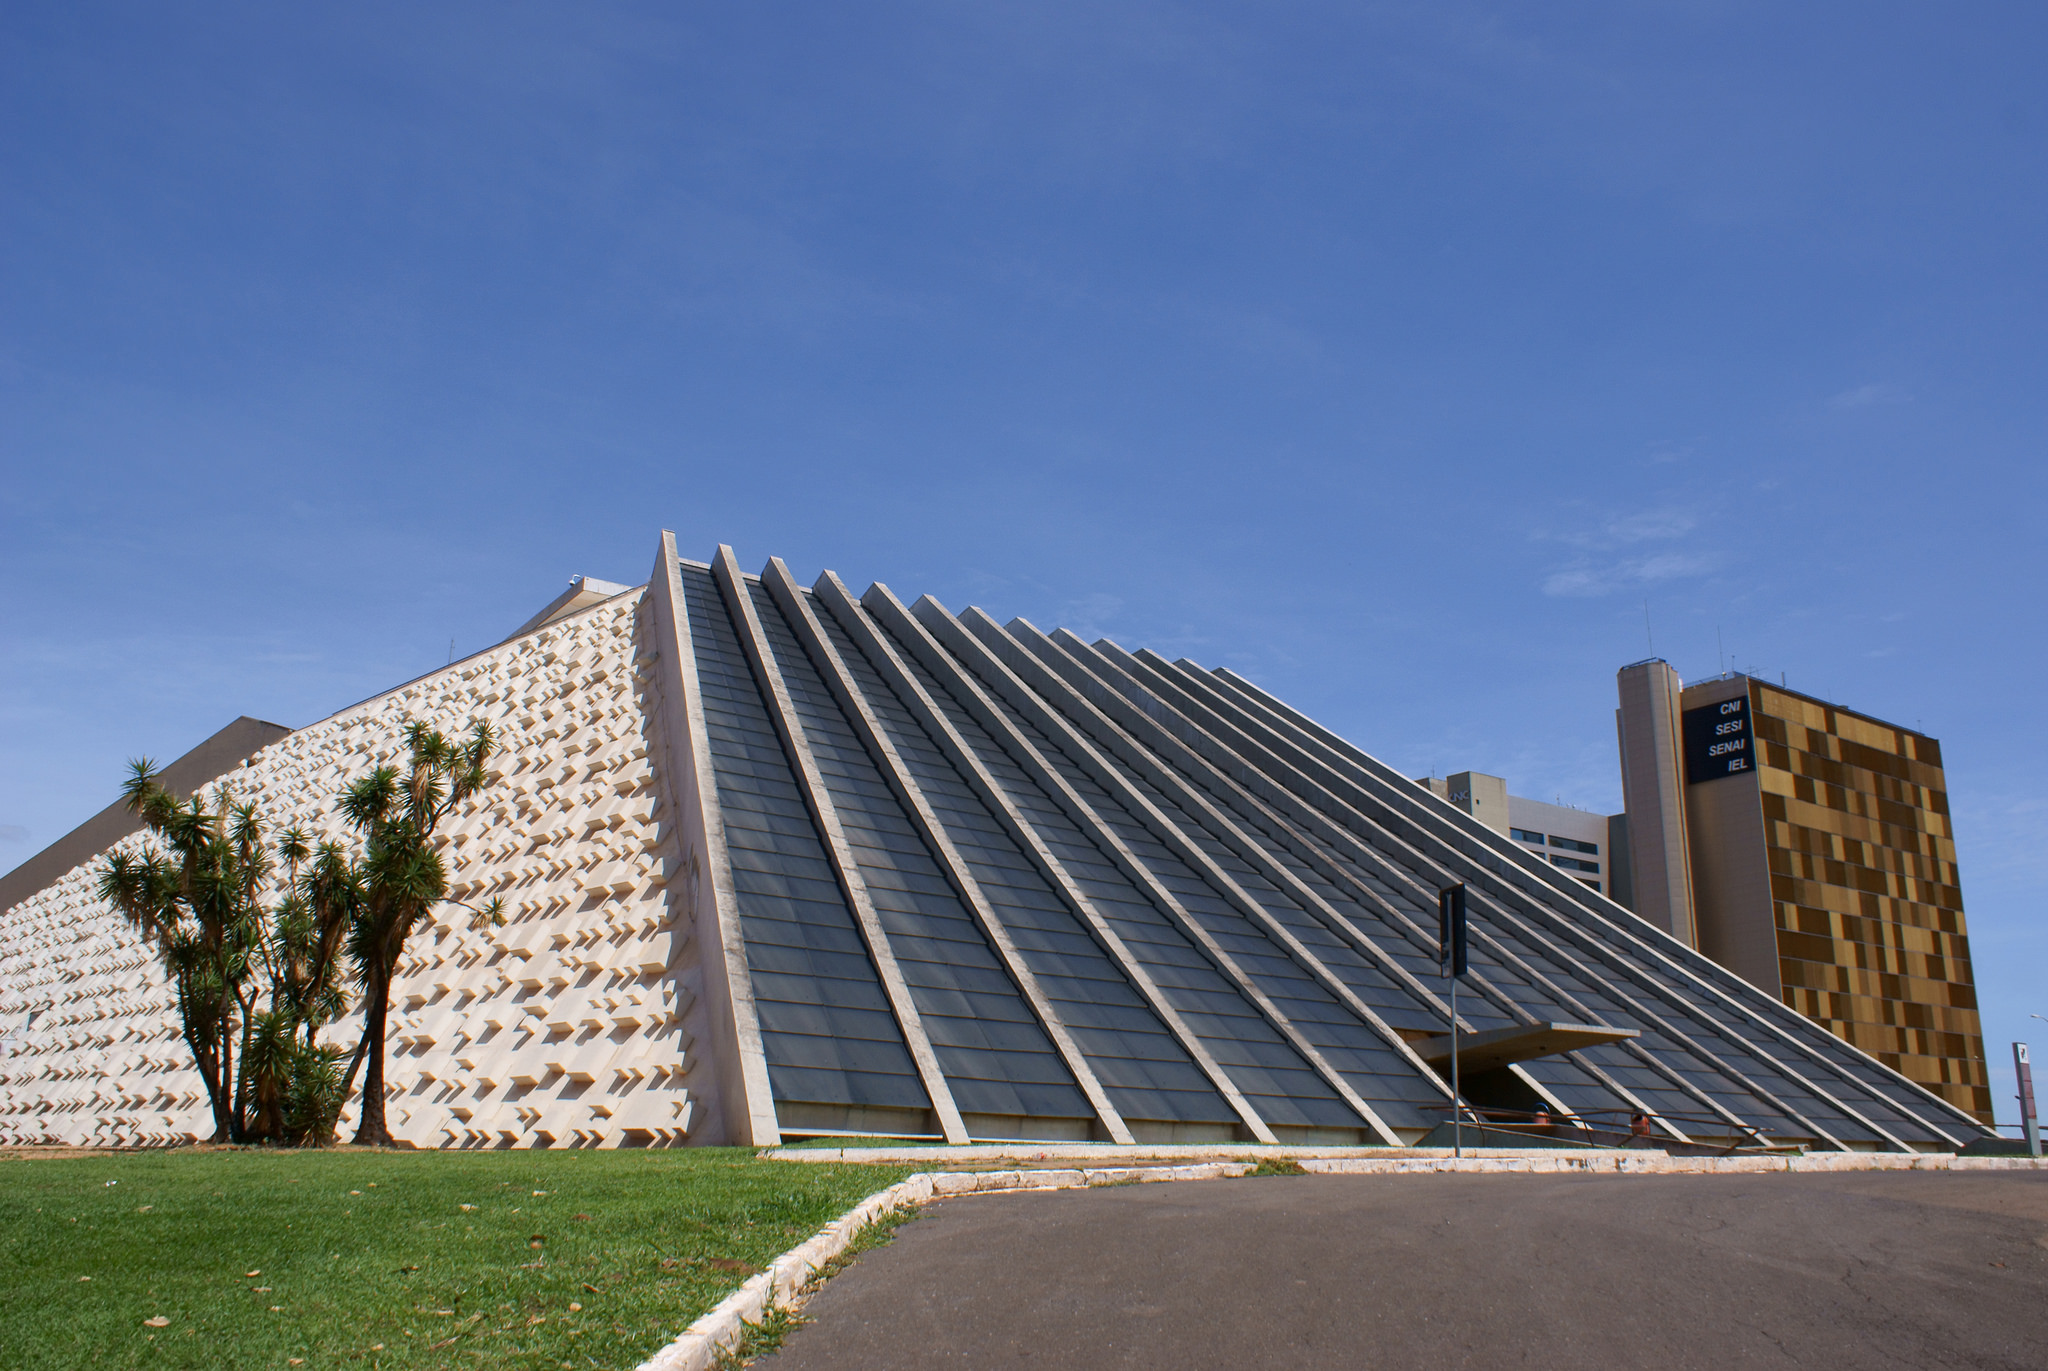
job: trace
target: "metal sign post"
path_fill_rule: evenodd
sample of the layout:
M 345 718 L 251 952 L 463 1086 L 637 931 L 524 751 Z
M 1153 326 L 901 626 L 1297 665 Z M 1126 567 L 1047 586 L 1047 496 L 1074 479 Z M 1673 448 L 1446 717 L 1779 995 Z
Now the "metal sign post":
M 1451 1055 L 1454 1121 L 1454 1159 L 1462 1159 L 1462 1116 L 1463 1110 L 1459 1072 L 1457 1034 L 1457 979 L 1454 975 L 1451 980 L 1450 1007 Z
M 2013 1048 L 2021 1118 L 2030 1155 L 2038 1159 L 2043 1155 L 2030 1066 L 2028 1044 L 2015 1042 Z
M 1453 1098 L 1454 1158 L 1462 1159 L 1462 1123 L 1463 1105 L 1459 1072 L 1457 998 L 1458 980 L 1467 972 L 1466 889 L 1462 882 L 1439 891 L 1440 934 L 1439 955 L 1440 971 L 1451 979 L 1449 1003 L 1451 1080 Z

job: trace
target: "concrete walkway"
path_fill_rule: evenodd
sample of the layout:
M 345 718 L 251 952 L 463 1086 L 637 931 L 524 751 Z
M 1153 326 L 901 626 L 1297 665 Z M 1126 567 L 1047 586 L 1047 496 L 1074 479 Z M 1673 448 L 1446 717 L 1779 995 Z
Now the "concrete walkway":
M 895 1240 L 827 1284 L 766 1371 L 895 1371 L 965 1367 L 1126 1368 L 1523 1368 L 1594 1371 L 1616 1368 L 2048 1368 L 2048 1173 L 1890 1173 L 1657 1176 L 1440 1175 L 1279 1177 L 970 1197 L 935 1202 Z

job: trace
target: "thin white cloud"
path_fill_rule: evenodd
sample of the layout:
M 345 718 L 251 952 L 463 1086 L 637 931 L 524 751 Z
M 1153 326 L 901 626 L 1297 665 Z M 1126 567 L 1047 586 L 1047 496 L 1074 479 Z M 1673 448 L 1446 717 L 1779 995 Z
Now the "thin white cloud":
M 1618 543 L 1630 544 L 1647 541 L 1677 538 L 1691 531 L 1697 525 L 1697 519 L 1689 512 L 1674 507 L 1636 512 L 1609 520 L 1605 527 L 1606 535 Z
M 1681 544 L 1697 531 L 1703 514 L 1699 502 L 1670 501 L 1632 510 L 1606 512 L 1593 527 L 1570 532 L 1537 532 L 1536 538 L 1560 542 L 1580 550 L 1578 557 L 1551 572 L 1542 583 L 1543 594 L 1555 597 L 1597 597 L 1628 589 L 1706 574 L 1718 568 L 1722 556 L 1713 550 L 1691 550 L 1679 545 L 1654 551 L 1654 544 Z
M 1969 844 L 1961 859 L 1970 878 L 1985 889 L 2037 889 L 2048 877 L 2048 846 L 2037 841 L 2043 825 L 2048 819 L 2048 801 L 2023 792 L 1993 790 L 1957 802 L 1953 830 Z M 2029 937 L 2038 935 L 2040 927 L 2029 918 L 2025 928 Z M 1973 943 L 1979 938 L 1975 914 L 1970 928 Z
M 1614 550 L 1646 542 L 1671 540 L 1683 537 L 1697 526 L 1698 518 L 1691 510 L 1675 506 L 1659 506 L 1636 511 L 1609 515 L 1596 528 L 1562 533 L 1539 532 L 1536 537 L 1547 538 L 1592 551 Z
M 1125 602 L 1119 597 L 1098 591 L 1064 603 L 1059 613 L 1059 623 L 1082 638 L 1091 640 L 1106 634 L 1108 624 L 1117 617 Z
M 1892 387 L 1874 383 L 1860 386 L 1842 392 L 1830 397 L 1826 403 L 1829 409 L 1840 411 L 1858 409 L 1877 404 L 1896 402 L 1902 398 Z
M 1583 561 L 1554 573 L 1544 581 L 1543 592 L 1552 597 L 1597 597 L 1623 590 L 1671 580 L 1708 574 L 1716 567 L 1716 559 L 1710 554 L 1666 553 L 1652 556 L 1624 559 L 1604 564 Z

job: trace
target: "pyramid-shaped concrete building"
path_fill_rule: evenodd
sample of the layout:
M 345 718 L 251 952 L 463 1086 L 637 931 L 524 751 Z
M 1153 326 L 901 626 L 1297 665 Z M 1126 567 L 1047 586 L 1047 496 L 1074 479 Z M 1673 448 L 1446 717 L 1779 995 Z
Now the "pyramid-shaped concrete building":
M 507 643 L 265 746 L 222 779 L 297 821 L 328 830 L 340 781 L 395 753 L 402 720 L 492 718 L 506 741 L 497 779 L 448 839 L 459 900 L 505 896 L 514 917 L 492 929 L 453 906 L 415 945 L 394 1004 L 390 1097 L 394 1130 L 420 1146 L 763 1144 L 803 1136 L 1397 1145 L 1425 1139 L 1449 1117 L 1447 984 L 1437 972 L 1437 891 L 1462 882 L 1471 916 L 1470 968 L 1457 1001 L 1464 1098 L 1477 1109 L 1547 1113 L 1619 1134 L 1639 1114 L 1669 1144 L 1949 1151 L 1988 1134 L 1978 1121 L 1489 830 L 1234 674 L 870 587 L 857 596 L 831 572 L 805 588 L 777 560 L 752 576 L 723 547 L 709 564 L 681 559 L 667 534 L 646 587 L 579 586 Z M 92 895 L 88 861 L 0 914 L 0 1141 L 154 1141 L 204 1131 L 204 1111 L 147 952 Z

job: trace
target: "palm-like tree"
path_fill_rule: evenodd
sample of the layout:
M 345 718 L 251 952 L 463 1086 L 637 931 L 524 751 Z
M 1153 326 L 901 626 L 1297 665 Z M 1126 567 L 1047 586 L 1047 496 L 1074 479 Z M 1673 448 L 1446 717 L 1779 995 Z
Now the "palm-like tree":
M 156 949 L 175 986 L 183 1032 L 207 1091 L 215 1122 L 214 1141 L 241 1141 L 244 1136 L 244 1088 L 235 1075 L 238 1029 L 246 1048 L 256 990 L 250 975 L 266 943 L 266 913 L 260 899 L 273 867 L 254 804 L 234 805 L 226 787 L 217 791 L 212 811 L 198 795 L 186 803 L 162 788 L 159 771 L 148 758 L 132 762 L 123 800 L 167 852 L 153 846 L 134 858 L 117 852 L 99 875 L 98 890 Z
M 357 1064 L 367 1059 L 357 1145 L 392 1145 L 385 1117 L 384 1051 L 391 985 L 408 936 L 448 892 L 447 871 L 433 840 L 442 818 L 486 785 L 486 762 L 496 748 L 489 723 L 477 721 L 466 738 L 454 742 L 417 720 L 406 726 L 411 763 L 405 774 L 386 764 L 348 786 L 341 799 L 341 812 L 363 836 L 363 851 L 345 891 L 336 888 L 335 899 L 349 903 L 345 945 L 363 994 L 364 1031 L 345 1081 L 352 1082 Z
M 408 723 L 409 769 L 381 766 L 343 791 L 341 813 L 363 835 L 360 858 L 332 840 L 315 846 L 298 827 L 284 832 L 272 857 L 255 807 L 217 789 L 211 810 L 200 796 L 184 802 L 165 790 L 151 760 L 132 761 L 123 799 L 157 841 L 136 856 L 116 852 L 99 874 L 98 891 L 154 946 L 175 987 L 181 1024 L 215 1119 L 214 1141 L 326 1142 L 360 1065 L 368 1058 L 358 1143 L 390 1145 L 384 1105 L 384 1044 L 391 984 L 410 933 L 447 894 L 447 871 L 435 848 L 436 830 L 446 815 L 485 786 L 495 741 L 488 723 L 476 722 L 466 737 L 452 741 L 422 723 Z M 319 1031 L 346 1011 L 345 967 L 364 991 L 365 1030 L 343 1075 L 342 1049 L 319 1044 Z M 281 897 L 272 908 L 262 902 L 281 860 L 285 868 Z M 502 923 L 502 901 L 472 912 L 480 920 Z M 261 1004 L 263 980 L 269 984 L 269 1006 Z
M 347 997 L 340 983 L 347 934 L 362 905 L 361 876 L 343 846 L 330 840 L 313 849 L 302 830 L 293 828 L 280 839 L 279 855 L 291 865 L 289 892 L 274 910 L 275 1007 L 288 1012 L 295 1027 L 304 1032 L 306 1046 L 316 1046 L 319 1030 L 345 1012 Z

